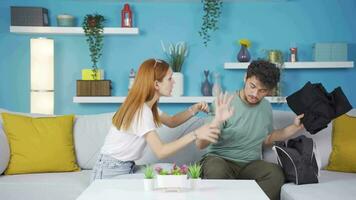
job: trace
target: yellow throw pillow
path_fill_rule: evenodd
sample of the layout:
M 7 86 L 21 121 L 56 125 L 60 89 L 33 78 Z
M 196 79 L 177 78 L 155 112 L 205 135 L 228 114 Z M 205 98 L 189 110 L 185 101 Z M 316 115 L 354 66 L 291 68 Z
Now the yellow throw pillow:
M 328 170 L 346 172 L 356 172 L 356 117 L 349 116 L 345 114 L 336 119 L 333 123 L 332 147 L 332 152 L 329 159 L 329 163 L 326 169 Z
M 2 117 L 4 122 L 4 129 L 8 139 L 10 148 L 10 161 L 8 167 L 5 172 L 6 175 L 13 174 L 33 173 L 46 172 L 55 172 L 78 171 L 79 169 L 76 163 L 73 142 L 73 115 L 53 117 L 44 117 L 34 118 L 16 114 L 2 113 Z

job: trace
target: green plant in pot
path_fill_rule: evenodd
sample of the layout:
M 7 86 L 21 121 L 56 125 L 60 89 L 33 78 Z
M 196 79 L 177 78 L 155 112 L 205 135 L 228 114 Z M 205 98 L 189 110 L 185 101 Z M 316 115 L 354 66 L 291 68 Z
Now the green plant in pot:
M 153 179 L 155 174 L 154 173 L 154 168 L 153 170 L 152 166 L 148 165 L 147 164 L 144 170 L 144 178 L 147 179 Z
M 154 170 L 151 165 L 146 165 L 145 169 L 144 170 L 144 187 L 145 191 L 149 191 L 154 189 L 154 176 L 155 178 Z
M 223 1 L 221 0 L 201 0 L 202 4 L 203 2 L 203 7 L 204 15 L 203 15 L 201 28 L 198 34 L 202 37 L 204 45 L 207 46 L 208 42 L 211 40 L 210 37 L 211 32 L 212 32 L 218 29 L 218 23 L 221 12 L 222 4 L 223 6 Z
M 172 76 L 175 82 L 175 84 L 171 93 L 173 97 L 183 96 L 184 92 L 184 78 L 183 73 L 181 73 L 184 62 L 188 54 L 188 47 L 186 43 L 184 42 L 179 42 L 175 44 L 170 43 L 167 47 L 161 40 L 161 43 L 162 49 L 166 56 L 168 60 L 168 62 L 173 71 L 173 76 Z
M 103 36 L 104 27 L 104 23 L 106 20 L 102 15 L 96 14 L 89 14 L 84 17 L 84 19 L 82 25 L 86 38 L 86 40 L 89 46 L 90 55 L 92 63 L 92 79 L 94 80 L 98 80 L 98 67 L 97 65 L 98 61 L 102 54 L 103 42 L 104 34 Z
M 280 80 L 277 85 L 276 88 L 274 88 L 271 95 L 274 96 L 282 96 L 282 92 L 283 86 L 282 81 L 283 77 L 284 65 L 284 61 L 283 52 L 280 50 L 272 49 L 270 50 L 265 50 L 263 51 L 267 52 L 267 59 L 268 61 L 275 64 L 280 70 Z
M 196 163 L 193 164 L 189 166 L 188 167 L 188 174 L 191 179 L 199 179 L 201 175 L 202 167 L 200 164 Z

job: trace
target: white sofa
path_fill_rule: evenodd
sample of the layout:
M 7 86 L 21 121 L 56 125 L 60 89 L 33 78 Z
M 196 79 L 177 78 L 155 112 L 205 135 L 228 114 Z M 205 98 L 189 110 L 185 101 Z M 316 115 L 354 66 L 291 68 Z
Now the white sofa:
M 78 163 L 82 170 L 77 172 L 28 174 L 20 175 L 0 175 L 0 199 L 9 200 L 18 200 L 22 199 L 31 200 L 74 200 L 88 186 L 92 167 L 111 123 L 112 113 L 87 115 L 76 116 L 74 128 L 74 138 L 76 154 Z M 295 199 L 355 199 L 356 195 L 355 184 L 356 186 L 356 174 L 334 172 L 321 170 L 320 183 L 316 184 L 298 185 L 287 183 L 282 187 L 281 198 L 290 200 Z M 192 143 L 186 148 L 182 150 L 175 155 L 167 159 L 159 161 L 152 153 L 149 148 L 146 148 L 144 155 L 140 160 L 136 161 L 136 165 L 142 165 L 160 162 L 169 163 L 176 162 L 177 164 L 190 163 L 200 160 L 205 151 L 198 151 Z M 167 142 L 180 137 L 203 124 L 203 119 L 194 117 L 181 126 L 174 129 L 163 127 L 159 129 L 159 133 L 162 139 Z M 331 124 L 329 127 L 321 132 L 312 136 L 316 142 L 318 148 L 320 152 L 323 166 L 327 165 L 329 155 L 331 151 Z M 0 116 L 0 173 L 5 168 L 9 159 L 9 148 L 6 137 L 2 130 L 2 120 Z M 275 128 L 280 128 L 292 122 L 294 115 L 292 112 L 279 111 L 274 111 L 274 124 Z M 272 150 L 264 150 L 264 159 L 271 162 L 276 162 L 276 158 Z M 121 178 L 143 178 L 142 173 L 121 176 Z M 0 108 L 0 113 L 6 111 Z

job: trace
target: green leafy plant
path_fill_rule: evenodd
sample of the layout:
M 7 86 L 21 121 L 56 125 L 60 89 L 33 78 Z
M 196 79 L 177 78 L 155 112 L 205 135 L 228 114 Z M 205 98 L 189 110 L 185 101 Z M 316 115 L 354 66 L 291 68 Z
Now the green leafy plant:
M 188 54 L 188 48 L 185 42 L 179 42 L 175 44 L 169 43 L 169 45 L 167 49 L 165 45 L 162 40 L 161 42 L 162 50 L 163 50 L 173 71 L 174 72 L 181 72 L 182 68 L 182 66 Z
M 97 73 L 98 69 L 97 65 L 98 61 L 102 54 L 101 52 L 103 47 L 103 36 L 104 38 L 103 32 L 105 19 L 102 15 L 96 14 L 90 15 L 92 14 L 87 14 L 84 18 L 82 25 L 85 35 L 87 38 L 86 40 L 89 45 L 90 56 L 91 58 L 92 63 L 93 79 L 97 81 Z
M 154 177 L 154 171 L 152 167 L 148 165 L 147 164 L 144 171 L 144 175 L 145 179 L 153 179 Z
M 204 45 L 207 46 L 207 45 L 210 40 L 210 33 L 218 29 L 218 21 L 221 13 L 221 9 L 223 4 L 223 0 L 200 0 L 203 4 L 203 8 L 204 14 L 202 20 L 201 30 L 199 31 L 199 35 L 202 37 Z
M 200 178 L 201 173 L 202 169 L 201 165 L 196 163 L 193 163 L 195 164 L 189 166 L 188 169 L 188 173 L 189 177 L 193 179 L 197 179 Z

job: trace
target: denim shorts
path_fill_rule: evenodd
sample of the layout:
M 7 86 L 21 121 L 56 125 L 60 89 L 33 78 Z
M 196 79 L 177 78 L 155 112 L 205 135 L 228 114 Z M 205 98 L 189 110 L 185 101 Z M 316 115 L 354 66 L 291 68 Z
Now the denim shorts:
M 136 164 L 132 161 L 121 161 L 111 157 L 107 155 L 100 154 L 96 163 L 93 169 L 92 175 L 91 178 L 91 182 L 95 180 L 96 179 L 107 179 L 114 178 L 119 175 L 128 174 L 134 173 L 135 165 Z

